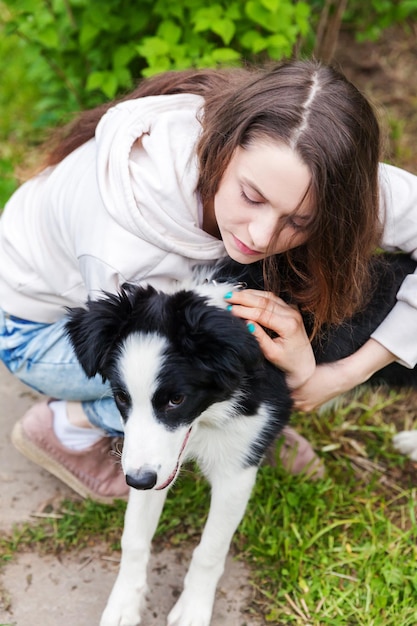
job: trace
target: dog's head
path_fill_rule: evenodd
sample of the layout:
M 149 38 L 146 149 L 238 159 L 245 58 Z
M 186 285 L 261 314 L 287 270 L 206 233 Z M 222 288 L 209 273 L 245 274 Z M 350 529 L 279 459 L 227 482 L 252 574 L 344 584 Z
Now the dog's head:
M 141 288 L 128 286 L 118 295 L 105 294 L 101 299 L 88 302 L 85 308 L 70 309 L 66 328 L 78 359 L 89 378 L 99 374 L 111 384 L 115 401 L 125 423 L 125 440 L 122 463 L 129 484 L 139 488 L 162 488 L 168 485 L 175 477 L 194 422 L 212 405 L 230 399 L 263 361 L 257 341 L 248 331 L 244 322 L 230 314 L 226 309 L 209 303 L 208 299 L 192 290 L 185 290 L 172 294 L 161 293 L 151 287 Z

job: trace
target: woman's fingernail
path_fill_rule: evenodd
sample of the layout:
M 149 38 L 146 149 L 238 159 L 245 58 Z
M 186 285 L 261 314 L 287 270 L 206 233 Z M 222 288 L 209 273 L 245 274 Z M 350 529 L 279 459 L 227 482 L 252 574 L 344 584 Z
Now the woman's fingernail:
M 227 311 L 231 311 L 233 307 L 231 306 L 233 305 L 228 305 L 226 308 Z
M 224 299 L 229 299 L 233 296 L 233 292 L 231 291 L 230 291 L 224 295 Z
M 255 325 L 251 322 L 250 321 L 247 325 L 247 327 L 250 333 L 254 333 L 255 331 Z

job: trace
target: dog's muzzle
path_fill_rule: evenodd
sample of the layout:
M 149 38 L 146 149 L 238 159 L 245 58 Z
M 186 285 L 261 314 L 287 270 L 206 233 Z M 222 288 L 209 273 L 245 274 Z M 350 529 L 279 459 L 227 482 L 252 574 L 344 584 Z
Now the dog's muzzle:
M 161 470 L 161 465 L 152 465 L 152 463 L 146 463 L 138 469 L 130 469 L 125 475 L 126 483 L 131 487 L 140 490 L 149 490 L 154 488 L 157 490 L 163 490 L 172 484 L 175 480 L 180 469 L 182 457 L 190 436 L 192 429 L 192 425 L 187 431 L 181 446 L 175 466 L 166 480 L 157 486 L 156 486 L 159 476 L 157 471 Z

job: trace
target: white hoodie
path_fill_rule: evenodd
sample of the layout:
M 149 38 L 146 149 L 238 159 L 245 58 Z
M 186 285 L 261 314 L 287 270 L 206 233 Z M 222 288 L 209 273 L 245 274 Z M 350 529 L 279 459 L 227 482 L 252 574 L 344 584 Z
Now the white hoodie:
M 150 283 L 162 289 L 175 281 L 189 277 L 192 265 L 210 263 L 225 255 L 223 243 L 203 231 L 196 190 L 198 172 L 195 145 L 202 127 L 195 115 L 204 102 L 198 95 L 179 95 L 150 97 L 121 103 L 105 114 L 97 127 L 96 136 L 73 152 L 57 165 L 46 170 L 21 186 L 13 195 L 7 204 L 0 222 L 0 306 L 11 315 L 40 322 L 54 322 L 64 314 L 64 307 L 83 304 L 88 295 L 94 298 L 102 290 L 114 292 L 125 282 Z
M 95 298 L 102 290 L 114 292 L 125 282 L 153 285 L 162 289 L 188 277 L 193 265 L 213 262 L 226 254 L 223 243 L 202 231 L 202 217 L 196 192 L 198 169 L 195 148 L 201 129 L 197 115 L 204 103 L 200 97 L 189 94 L 150 97 L 124 102 L 107 111 L 98 125 L 95 137 L 77 149 L 56 166 L 49 168 L 20 187 L 9 200 L 0 221 L 0 306 L 8 313 L 25 319 L 49 323 L 63 316 L 65 306 L 81 305 L 88 296 Z M 382 165 L 380 171 L 385 221 L 383 247 L 388 250 L 403 250 L 417 259 L 417 177 L 392 166 Z M 372 336 L 395 355 L 402 364 L 412 368 L 417 362 L 417 275 L 413 274 L 405 280 L 398 294 L 398 303 Z

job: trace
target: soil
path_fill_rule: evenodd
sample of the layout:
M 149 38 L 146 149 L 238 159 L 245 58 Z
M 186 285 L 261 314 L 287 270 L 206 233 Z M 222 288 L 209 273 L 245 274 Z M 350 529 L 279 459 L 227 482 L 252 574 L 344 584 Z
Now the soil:
M 100 615 L 116 575 L 118 564 L 113 555 L 109 555 L 108 546 L 103 543 L 90 548 L 58 555 L 31 553 L 19 553 L 2 568 L 0 578 L 0 626 L 56 626 L 60 623 L 88 626 L 98 624 Z M 411 23 L 406 34 L 401 28 L 393 28 L 386 32 L 378 43 L 356 43 L 352 32 L 342 32 L 334 61 L 361 90 L 367 94 L 378 109 L 387 139 L 386 159 L 417 174 L 417 153 L 413 150 L 417 132 L 417 82 L 414 75 L 417 62 L 417 25 Z M 0 365 L 1 428 L 0 445 L 0 534 L 7 535 L 15 524 L 33 520 L 44 511 L 46 503 L 74 497 L 73 493 L 56 479 L 28 461 L 14 450 L 10 442 L 10 433 L 14 423 L 39 396 L 19 383 Z M 162 626 L 170 607 L 179 591 L 191 550 L 187 546 L 177 550 L 166 549 L 153 556 L 150 568 L 150 596 L 143 622 L 144 626 Z M 262 621 L 243 613 L 250 604 L 253 593 L 249 581 L 249 573 L 244 564 L 230 558 L 217 595 L 213 626 L 259 626 Z M 397 416 L 391 409 L 390 419 L 404 421 L 403 406 L 399 405 Z
M 417 52 L 417 23 L 410 23 L 405 27 L 395 27 L 388 29 L 377 43 L 368 42 L 356 43 L 353 31 L 342 31 L 334 58 L 334 62 L 346 75 L 370 100 L 376 109 L 385 137 L 385 149 L 384 160 L 417 174 L 417 152 L 415 148 L 417 133 L 417 85 L 416 74 Z

